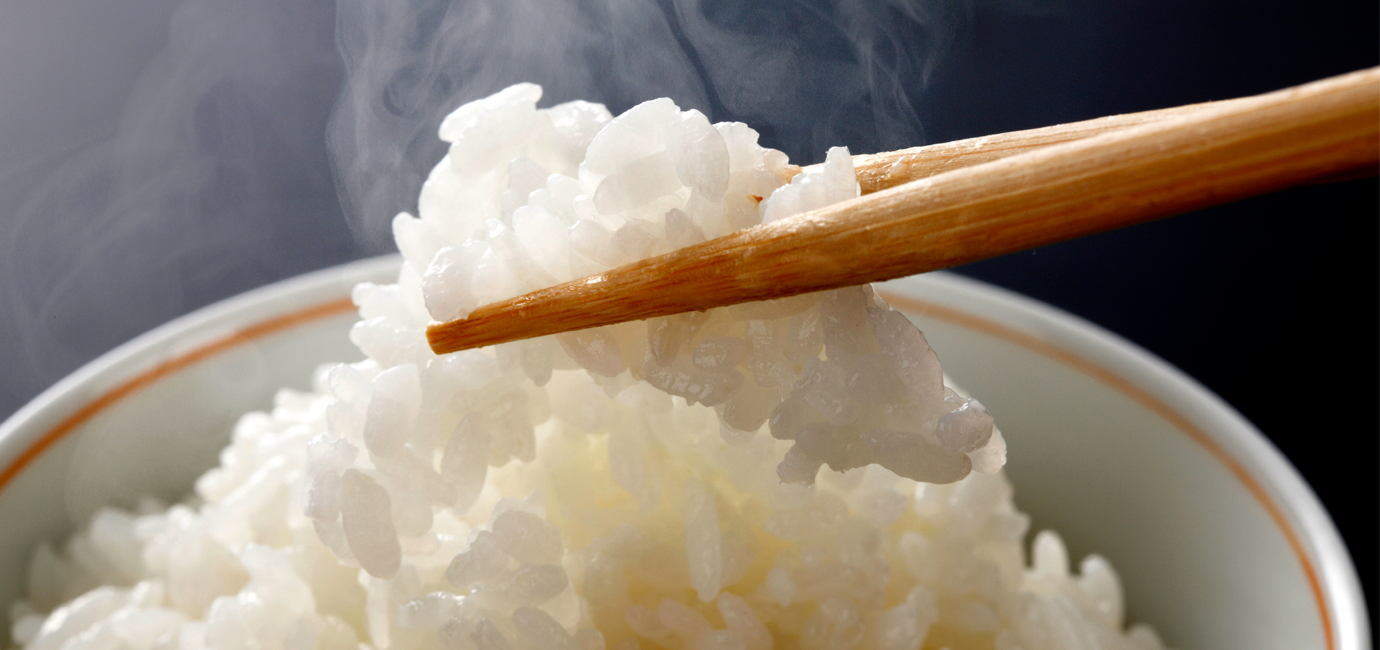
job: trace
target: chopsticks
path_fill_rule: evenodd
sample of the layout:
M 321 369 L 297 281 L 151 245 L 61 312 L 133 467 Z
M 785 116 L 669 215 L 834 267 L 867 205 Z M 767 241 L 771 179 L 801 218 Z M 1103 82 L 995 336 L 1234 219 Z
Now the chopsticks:
M 426 336 L 437 354 L 563 332 L 892 279 L 1026 250 L 1298 185 L 1380 174 L 1380 67 L 1258 96 L 1121 116 L 855 158 L 856 172 L 866 196 L 743 231 L 477 309 L 464 319 L 429 325 Z

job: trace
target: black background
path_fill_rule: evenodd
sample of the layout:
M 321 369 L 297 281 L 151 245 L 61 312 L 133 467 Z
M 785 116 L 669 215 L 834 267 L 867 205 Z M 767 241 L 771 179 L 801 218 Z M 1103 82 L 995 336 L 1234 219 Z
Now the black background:
M 1304 475 L 1329 510 L 1351 551 L 1375 622 L 1377 434 L 1377 243 L 1380 187 L 1370 179 L 1297 189 L 965 267 L 958 272 L 1018 291 L 1088 319 L 1146 348 L 1200 381 L 1258 426 Z M 91 140 L 114 131 L 120 107 L 147 59 L 163 48 L 171 0 L 117 8 L 122 3 L 54 0 L 44 9 L 31 0 L 0 0 L 0 205 L 0 280 L 13 285 L 0 300 L 1 418 L 82 363 L 163 321 L 252 287 L 363 256 L 338 213 L 324 147 L 294 152 L 293 182 L 264 195 L 292 206 L 258 238 L 220 239 L 213 250 L 163 270 L 179 279 L 164 300 L 144 278 L 115 279 L 80 290 L 25 273 L 18 261 L 58 258 L 90 246 L 99 233 L 73 229 L 62 239 L 35 236 L 42 222 L 15 216 L 32 186 L 55 166 L 61 152 L 27 147 L 37 133 L 74 125 Z M 926 85 L 911 92 L 929 143 L 1110 115 L 1259 93 L 1376 65 L 1380 50 L 1378 3 L 1319 2 L 1308 4 L 1235 0 L 1068 1 L 1047 12 L 988 11 L 975 4 L 971 23 Z M 304 141 L 324 143 L 326 118 L 343 73 L 326 57 L 312 83 L 282 97 L 303 112 Z M 292 14 L 328 50 L 332 15 L 330 3 L 317 3 Z M 107 318 L 95 329 L 74 326 L 101 305 L 138 295 L 142 308 Z M 152 255 L 159 241 L 118 250 L 124 256 Z M 62 146 L 82 147 L 80 137 Z

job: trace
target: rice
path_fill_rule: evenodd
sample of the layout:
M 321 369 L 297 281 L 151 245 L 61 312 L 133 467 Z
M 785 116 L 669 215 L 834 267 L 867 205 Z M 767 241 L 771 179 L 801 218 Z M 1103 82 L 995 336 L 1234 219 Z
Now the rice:
M 601 106 L 577 101 L 539 110 L 540 87 L 523 83 L 457 109 L 439 128 L 450 149 L 422 189 L 417 217 L 401 213 L 392 226 L 405 261 L 395 285 L 360 284 L 352 294 L 362 316 L 350 336 L 368 360 L 319 370 L 311 393 L 281 391 L 271 412 L 244 415 L 217 467 L 198 479 L 193 500 L 165 509 L 150 503 L 138 514 L 105 509 L 60 551 L 42 545 L 31 560 L 27 598 L 11 608 L 13 642 L 25 648 L 462 648 L 677 649 L 1160 648 L 1148 627 L 1123 628 L 1121 587 L 1109 563 L 1093 555 L 1071 574 L 1064 546 L 1053 532 L 1036 535 L 1028 566 L 1022 544 L 1029 519 L 1013 507 L 1002 434 L 983 405 L 948 386 L 924 336 L 866 286 L 577 332 L 435 357 L 422 334 L 429 321 L 462 317 L 477 306 L 855 197 L 859 192 L 847 150 L 831 149 L 821 170 L 792 177 L 784 154 L 758 146 L 756 133 L 741 123 L 716 124 L 665 99 L 644 102 L 615 119 Z

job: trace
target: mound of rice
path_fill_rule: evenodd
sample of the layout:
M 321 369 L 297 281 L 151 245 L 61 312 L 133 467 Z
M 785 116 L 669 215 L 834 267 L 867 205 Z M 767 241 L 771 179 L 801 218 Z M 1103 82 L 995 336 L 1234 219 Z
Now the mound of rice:
M 45 545 L 33 555 L 26 600 L 11 608 L 13 642 L 29 649 L 363 648 L 693 650 L 994 648 L 1002 650 L 1160 648 L 1148 627 L 1123 632 L 1121 590 L 1111 566 L 1094 555 L 1071 575 L 1063 545 L 1052 532 L 1037 535 L 1027 567 L 1022 542 L 1029 520 L 1012 506 L 1002 437 L 983 405 L 945 386 L 937 359 L 918 330 L 865 287 L 637 322 L 436 357 L 425 347 L 425 325 L 462 316 L 478 306 L 859 195 L 848 151 L 834 148 L 820 171 L 795 175 L 783 154 L 758 146 L 756 133 L 740 123 L 715 124 L 664 99 L 643 103 L 615 119 L 600 105 L 575 102 L 538 110 L 541 88 L 525 83 L 457 109 L 439 128 L 450 148 L 421 191 L 418 217 L 399 215 L 392 226 L 405 262 L 395 285 L 359 285 L 353 295 L 363 317 L 350 336 L 369 359 L 320 371 L 311 394 L 282 391 L 272 412 L 244 415 L 217 467 L 198 480 L 194 500 L 164 510 L 152 504 L 138 514 L 107 509 L 59 552 Z

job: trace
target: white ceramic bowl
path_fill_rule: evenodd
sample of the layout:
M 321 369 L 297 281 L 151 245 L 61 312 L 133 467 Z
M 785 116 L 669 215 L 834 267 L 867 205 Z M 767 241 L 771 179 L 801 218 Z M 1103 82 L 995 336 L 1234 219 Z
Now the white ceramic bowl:
M 1108 557 L 1120 573 L 1127 593 L 1128 620 L 1153 623 L 1166 642 L 1178 648 L 1334 649 L 1370 647 L 1365 609 L 1352 564 L 1328 516 L 1295 471 L 1250 424 L 1209 392 L 1170 366 L 1096 326 L 1019 296 L 950 274 L 932 274 L 881 284 L 882 295 L 920 324 L 950 375 L 993 410 L 1009 442 L 1009 466 L 1018 505 L 1033 516 L 1034 528 L 1059 530 L 1075 559 L 1093 551 Z M 188 315 L 124 345 L 74 373 L 0 425 L 0 523 L 0 607 L 19 596 L 29 552 L 40 540 L 60 538 L 105 504 L 132 506 L 141 494 L 174 501 L 187 492 L 194 478 L 214 464 L 234 420 L 243 412 L 267 408 L 279 387 L 305 388 L 317 364 L 361 358 L 344 334 L 356 318 L 348 290 L 359 280 L 390 281 L 400 263 L 392 256 L 321 271 L 254 291 Z

